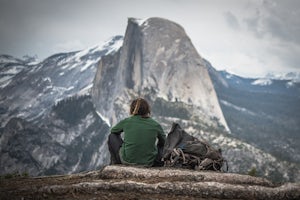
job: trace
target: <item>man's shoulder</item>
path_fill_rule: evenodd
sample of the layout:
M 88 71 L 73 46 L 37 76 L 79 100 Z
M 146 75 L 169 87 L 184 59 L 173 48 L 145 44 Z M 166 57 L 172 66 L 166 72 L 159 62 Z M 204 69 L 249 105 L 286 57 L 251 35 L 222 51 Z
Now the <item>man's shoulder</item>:
M 156 126 L 161 127 L 160 123 L 154 119 L 150 117 L 149 118 L 151 119 L 149 119 L 151 122 L 152 123 Z

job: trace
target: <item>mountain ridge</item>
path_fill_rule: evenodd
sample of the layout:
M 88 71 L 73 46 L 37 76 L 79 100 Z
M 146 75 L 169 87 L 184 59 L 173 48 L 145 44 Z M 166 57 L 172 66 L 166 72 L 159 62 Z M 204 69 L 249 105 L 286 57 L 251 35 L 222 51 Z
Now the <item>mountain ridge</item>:
M 288 84 L 290 80 L 276 80 L 272 79 L 272 83 L 260 85 L 252 84 L 259 79 L 245 78 L 223 72 L 218 73 L 212 68 L 209 69 L 223 110 L 230 126 L 233 134 L 238 136 L 238 138 L 243 139 L 260 148 L 284 160 L 292 161 L 299 165 L 299 149 L 297 145 L 300 141 L 298 136 L 300 119 L 298 112 L 300 105 L 300 84 L 296 83 L 292 86 Z

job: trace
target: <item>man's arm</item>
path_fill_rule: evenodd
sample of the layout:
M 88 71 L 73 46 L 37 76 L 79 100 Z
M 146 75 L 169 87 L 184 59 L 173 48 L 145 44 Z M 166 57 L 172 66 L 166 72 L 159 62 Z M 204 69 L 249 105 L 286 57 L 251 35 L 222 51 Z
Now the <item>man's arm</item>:
M 111 129 L 111 133 L 116 134 L 121 134 L 123 132 L 124 120 L 121 121 L 113 127 Z

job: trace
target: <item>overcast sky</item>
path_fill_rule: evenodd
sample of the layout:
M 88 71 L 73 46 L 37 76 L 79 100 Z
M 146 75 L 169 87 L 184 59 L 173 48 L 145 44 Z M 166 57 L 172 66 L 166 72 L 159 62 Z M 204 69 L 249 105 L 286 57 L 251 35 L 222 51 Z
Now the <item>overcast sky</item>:
M 248 77 L 264 76 L 268 72 L 300 72 L 300 1 L 296 0 L 192 0 L 0 0 L 0 54 L 9 54 L 20 58 L 24 55 L 37 55 L 41 60 L 55 53 L 73 51 L 87 48 L 101 43 L 116 35 L 124 35 L 126 29 L 128 16 L 143 19 L 151 17 L 162 17 L 174 21 L 183 27 L 201 56 L 209 60 L 217 70 L 225 69 L 229 72 Z

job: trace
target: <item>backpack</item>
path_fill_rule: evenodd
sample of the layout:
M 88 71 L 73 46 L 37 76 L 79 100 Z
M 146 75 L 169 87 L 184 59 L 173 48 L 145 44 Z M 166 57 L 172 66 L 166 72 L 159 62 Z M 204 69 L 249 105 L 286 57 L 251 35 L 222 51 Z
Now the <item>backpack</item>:
M 207 170 L 222 171 L 223 164 L 226 163 L 227 169 L 228 172 L 228 166 L 227 161 L 223 158 L 222 154 L 221 149 L 217 150 L 210 145 L 206 141 L 202 141 L 190 135 L 181 128 L 178 123 L 173 123 L 170 131 L 168 134 L 164 148 L 163 153 L 164 166 L 169 167 L 176 167 L 192 169 L 199 170 Z

